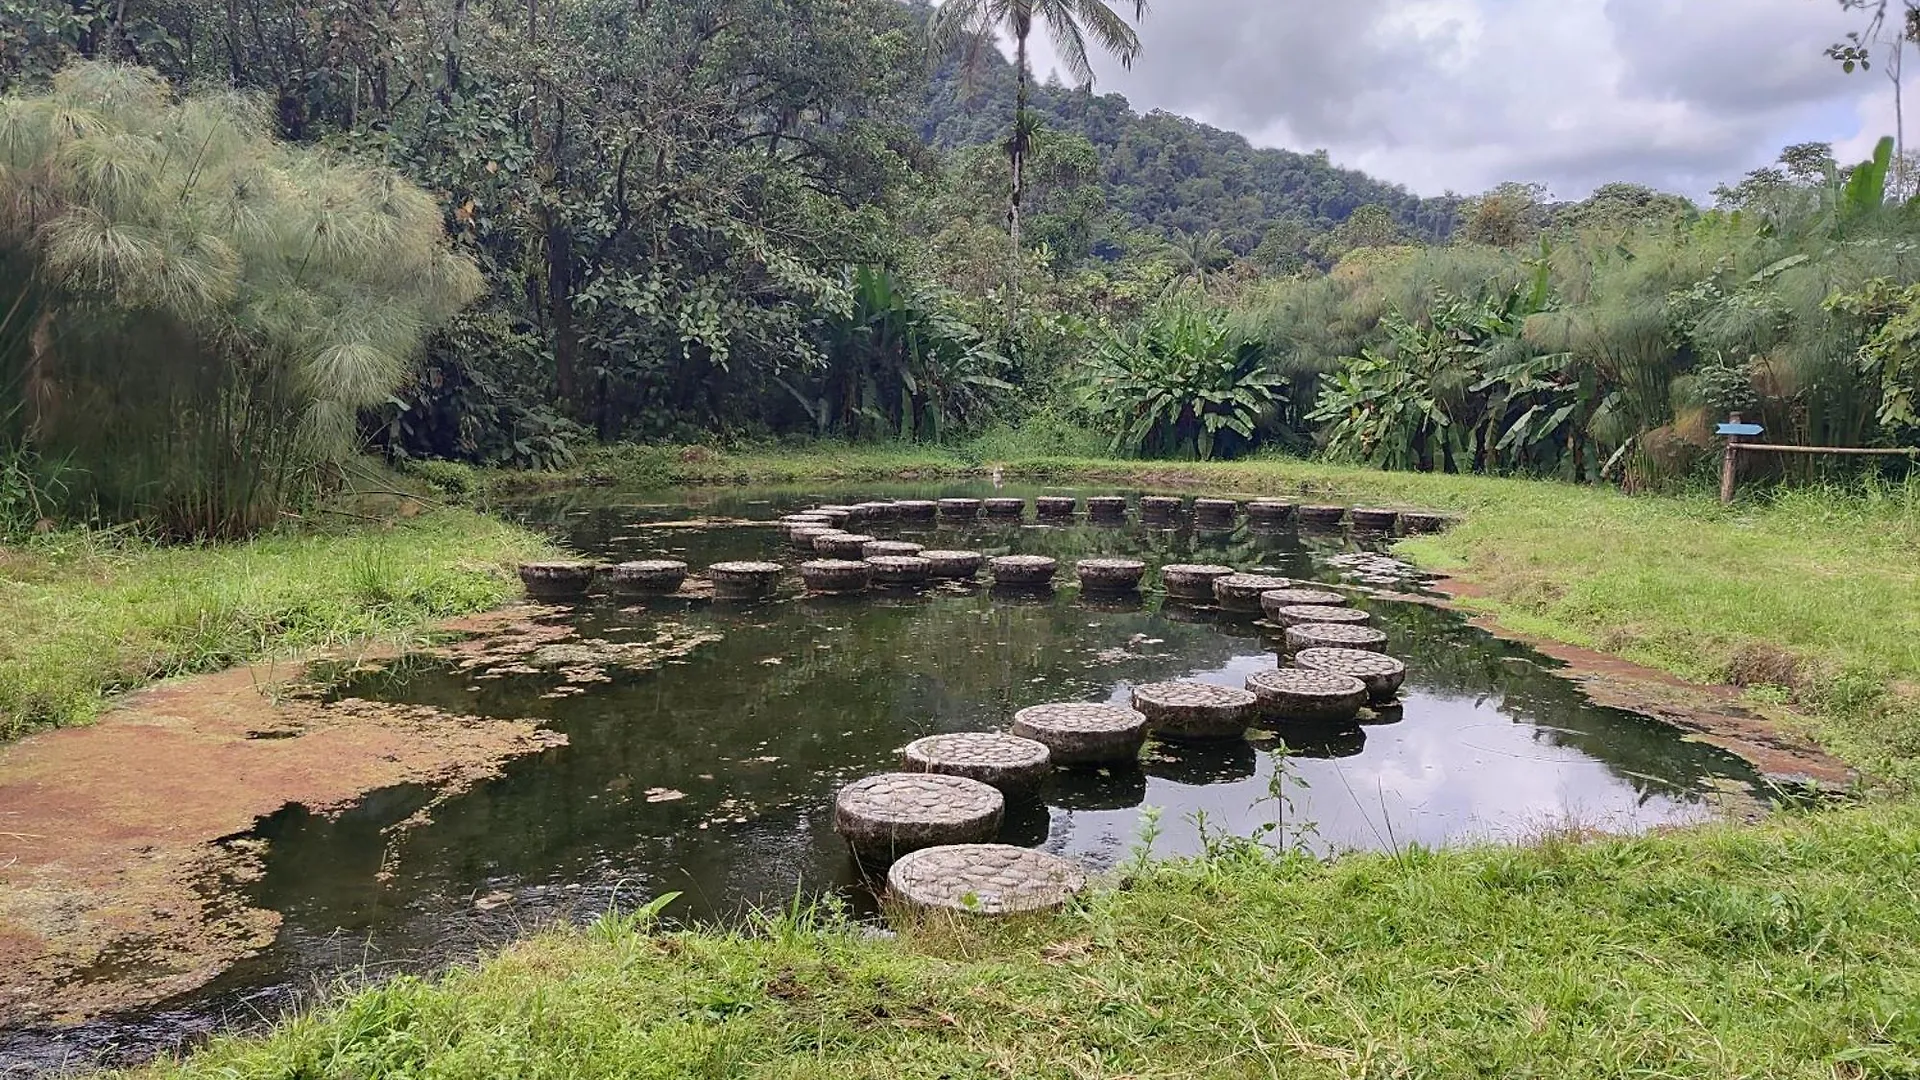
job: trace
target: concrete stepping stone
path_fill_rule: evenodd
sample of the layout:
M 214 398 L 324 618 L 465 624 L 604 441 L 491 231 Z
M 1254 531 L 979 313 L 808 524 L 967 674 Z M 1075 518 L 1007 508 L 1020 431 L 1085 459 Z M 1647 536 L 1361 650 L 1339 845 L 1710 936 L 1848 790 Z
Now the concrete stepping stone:
M 1352 526 L 1358 531 L 1388 533 L 1394 530 L 1399 518 L 1399 512 L 1395 510 L 1374 508 L 1354 508 L 1351 512 Z
M 1288 627 L 1285 632 L 1285 647 L 1290 654 L 1313 648 L 1339 648 L 1378 652 L 1384 652 L 1388 637 L 1384 632 L 1370 627 L 1345 624 L 1308 623 Z
M 1346 507 L 1319 505 L 1300 506 L 1297 511 L 1297 519 L 1300 525 L 1315 528 L 1339 528 L 1348 513 Z
M 1238 612 L 1256 612 L 1262 610 L 1261 597 L 1263 593 L 1288 589 L 1293 584 L 1289 579 L 1267 575 L 1237 573 L 1216 579 L 1213 583 L 1214 598 L 1221 608 Z
M 982 507 L 982 501 L 974 498 L 945 498 L 937 501 L 938 515 L 942 518 L 956 520 L 972 519 L 980 514 Z
M 888 890 L 895 899 L 912 906 L 985 915 L 1010 915 L 1045 911 L 1061 906 L 1087 886 L 1087 872 L 1071 860 L 1031 849 L 999 844 L 973 844 L 932 847 L 913 852 L 894 863 L 888 874 Z
M 1127 506 L 1126 498 L 1118 496 L 1095 496 L 1085 499 L 1088 512 L 1090 518 L 1108 520 L 1121 519 L 1125 517 Z
M 1261 717 L 1269 721 L 1308 723 L 1348 723 L 1354 720 L 1368 699 L 1368 687 L 1358 679 L 1342 674 L 1289 668 L 1256 673 L 1246 679 L 1246 688 L 1259 699 Z
M 688 563 L 676 560 L 641 560 L 620 563 L 609 570 L 609 577 L 615 591 L 627 595 L 672 593 L 678 591 L 688 575 Z
M 804 512 L 806 515 L 823 517 L 831 524 L 838 526 L 843 526 L 850 520 L 854 512 L 853 508 L 849 506 L 827 506 Z
M 793 547 L 808 551 L 815 551 L 815 542 L 822 536 L 842 532 L 838 527 L 829 525 L 811 525 L 790 528 L 786 534 Z
M 901 520 L 922 521 L 932 520 L 937 516 L 938 502 L 931 500 L 896 500 L 894 506 L 897 514 Z
M 1260 606 L 1270 619 L 1280 622 L 1275 613 L 1284 608 L 1299 606 L 1317 606 L 1344 607 L 1350 602 L 1346 594 L 1306 588 L 1285 588 L 1261 594 Z
M 873 540 L 862 546 L 862 557 L 869 558 L 880 556 L 918 556 L 924 549 L 924 545 L 912 542 L 892 540 Z
M 832 558 L 854 560 L 864 558 L 864 549 L 866 544 L 873 542 L 879 538 L 867 534 L 842 532 L 819 536 L 814 538 L 814 549 L 820 555 Z
M 1407 673 L 1406 665 L 1398 659 L 1376 652 L 1343 648 L 1316 647 L 1300 651 L 1293 658 L 1293 664 L 1301 669 L 1347 675 L 1358 679 L 1367 686 L 1371 702 L 1377 704 L 1387 703 L 1394 700 L 1403 686 Z
M 925 558 L 914 556 L 880 555 L 864 559 L 870 569 L 872 583 L 878 587 L 896 588 L 910 587 L 925 584 L 930 578 L 931 562 Z
M 926 550 L 918 554 L 929 563 L 929 577 L 942 580 L 970 580 L 976 577 L 985 561 L 984 555 L 980 552 L 961 550 Z
M 1399 523 L 1402 532 L 1409 535 L 1429 534 L 1443 531 L 1452 524 L 1452 519 L 1446 515 L 1432 512 L 1410 511 L 1401 513 Z
M 1177 497 L 1167 496 L 1142 496 L 1138 502 L 1142 517 L 1157 520 L 1165 520 L 1178 516 L 1183 508 L 1183 500 Z
M 863 592 L 870 586 L 871 568 L 863 561 L 825 559 L 802 563 L 798 569 L 804 585 L 809 592 L 828 594 L 847 594 Z
M 1162 587 L 1170 598 L 1184 602 L 1210 604 L 1215 600 L 1214 583 L 1218 580 L 1238 573 L 1230 566 L 1206 564 L 1173 564 L 1162 567 L 1160 572 Z
M 986 514 L 991 517 L 1019 517 L 1024 515 L 1027 506 L 1025 498 L 998 497 L 983 499 L 983 507 Z
M 714 587 L 714 597 L 723 600 L 755 600 L 772 596 L 784 569 L 780 564 L 767 562 L 737 561 L 717 563 L 708 567 L 707 575 Z
M 1141 560 L 1118 558 L 1094 558 L 1080 560 L 1076 565 L 1076 574 L 1083 589 L 1104 592 L 1128 592 L 1138 588 L 1146 572 L 1146 564 Z
M 835 801 L 835 827 L 860 859 L 884 862 L 919 849 L 948 844 L 975 843 L 991 839 L 999 830 L 1006 802 L 1000 791 L 988 784 L 962 777 L 917 773 L 887 773 L 858 780 L 842 788 Z
M 1266 611 L 1267 618 L 1283 628 L 1310 623 L 1364 625 L 1370 624 L 1372 616 L 1368 612 L 1349 607 L 1325 605 L 1301 604 L 1280 606 Z
M 1297 504 L 1288 501 L 1262 499 L 1250 501 L 1246 506 L 1246 511 L 1250 521 L 1257 525 L 1270 526 L 1280 526 L 1292 523 L 1295 517 Z
M 790 532 L 794 527 L 809 526 L 834 526 L 838 524 L 831 516 L 824 514 L 804 513 L 787 515 L 776 520 L 776 524 L 784 532 Z
M 989 564 L 995 583 L 1002 585 L 1028 587 L 1051 585 L 1057 571 L 1057 561 L 1049 557 L 1033 555 L 1010 555 L 993 558 Z
M 991 785 L 1010 798 L 1031 795 L 1041 787 L 1052 769 L 1051 754 L 1045 745 L 1033 740 L 1002 733 L 965 732 L 927 736 L 909 743 L 901 752 L 904 771 L 960 776 Z
M 1098 763 L 1130 760 L 1138 757 L 1147 735 L 1145 716 L 1130 707 L 1101 703 L 1056 703 L 1028 707 L 1016 713 L 1011 729 L 1012 734 L 1046 744 L 1056 764 Z
M 858 504 L 858 520 L 865 522 L 881 522 L 895 520 L 901 515 L 892 501 L 876 500 Z
M 1075 512 L 1077 505 L 1077 499 L 1073 497 L 1057 496 L 1043 496 L 1035 498 L 1034 502 L 1037 514 L 1041 517 L 1051 518 L 1062 517 L 1071 517 Z
M 1250 691 L 1210 683 L 1180 681 L 1146 684 L 1134 687 L 1132 691 L 1133 708 L 1145 716 L 1150 730 L 1159 736 L 1176 739 L 1215 739 L 1239 737 L 1259 714 L 1259 699 Z
M 1197 521 L 1219 524 L 1231 523 L 1237 515 L 1240 505 L 1233 500 L 1212 498 L 1196 498 L 1193 503 L 1193 512 Z
M 569 600 L 584 597 L 591 586 L 596 569 L 595 563 L 580 561 L 548 561 L 524 563 L 518 567 L 518 574 L 529 596 L 541 600 Z

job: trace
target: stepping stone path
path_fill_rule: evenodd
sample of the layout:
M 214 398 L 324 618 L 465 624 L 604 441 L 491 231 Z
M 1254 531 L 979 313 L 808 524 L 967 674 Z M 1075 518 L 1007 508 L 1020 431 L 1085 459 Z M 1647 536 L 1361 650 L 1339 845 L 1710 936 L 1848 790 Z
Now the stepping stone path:
M 862 552 L 863 557 L 870 558 L 881 556 L 918 556 L 924 549 L 923 545 L 911 542 L 887 540 L 874 540 L 863 545 Z
M 859 858 L 884 862 L 915 850 L 947 844 L 975 843 L 993 838 L 1004 816 L 1005 798 L 991 785 L 962 777 L 915 773 L 886 773 L 856 781 L 842 788 L 835 802 L 835 827 Z
M 1291 523 L 1295 517 L 1296 503 L 1274 500 L 1255 500 L 1247 503 L 1246 510 L 1250 521 L 1258 525 L 1277 526 Z
M 840 532 L 838 527 L 827 525 L 809 525 L 790 528 L 787 533 L 788 538 L 792 545 L 803 550 L 814 551 L 814 546 L 819 537 Z
M 929 579 L 932 565 L 929 560 L 916 556 L 883 555 L 870 557 L 865 560 L 871 571 L 873 585 L 884 587 L 909 587 L 923 584 Z
M 1298 507 L 1297 517 L 1300 525 L 1322 528 L 1338 528 L 1348 512 L 1345 507 L 1315 505 Z
M 1305 670 L 1335 673 L 1357 678 L 1367 686 L 1371 701 L 1377 704 L 1390 702 L 1397 696 L 1405 681 L 1407 669 L 1402 661 L 1380 653 L 1342 648 L 1317 647 L 1303 650 L 1292 658 L 1295 666 Z
M 1027 587 L 1051 584 L 1057 571 L 1057 561 L 1048 557 L 1032 555 L 1008 555 L 994 558 L 989 565 L 996 584 Z
M 1178 516 L 1182 509 L 1182 500 L 1176 497 L 1162 496 L 1144 496 L 1138 501 L 1142 516 L 1162 520 Z
M 878 538 L 865 534 L 844 532 L 817 536 L 814 541 L 814 548 L 816 552 L 826 557 L 851 560 L 864 558 L 864 549 L 866 544 L 873 542 Z
M 1124 518 L 1126 511 L 1126 498 L 1117 496 L 1097 496 L 1086 499 L 1087 510 L 1090 517 L 1109 521 Z
M 1237 573 L 1232 575 L 1221 577 L 1213 582 L 1214 598 L 1221 607 L 1235 612 L 1256 612 L 1262 609 L 1261 595 L 1265 593 L 1288 589 L 1293 583 L 1288 579 L 1266 575 Z
M 933 520 L 937 515 L 938 503 L 930 500 L 901 500 L 894 504 L 897 512 L 903 520 L 924 521 Z
M 1146 717 L 1139 712 L 1126 706 L 1091 703 L 1057 703 L 1028 707 L 1017 712 L 1011 729 L 1013 734 L 1045 744 L 1057 764 L 1075 764 L 1123 761 L 1137 758 L 1146 737 Z
M 798 569 L 805 587 L 811 592 L 829 594 L 843 594 L 864 592 L 868 587 L 871 579 L 871 569 L 865 562 L 833 559 L 811 561 L 801 564 Z
M 1285 588 L 1261 594 L 1260 606 L 1275 622 L 1280 621 L 1274 613 L 1284 608 L 1296 606 L 1319 606 L 1340 607 L 1349 604 L 1349 598 L 1344 594 L 1321 590 L 1298 588 Z
M 1371 614 L 1354 608 L 1328 605 L 1288 605 L 1266 610 L 1269 619 L 1283 628 L 1306 624 L 1335 624 L 1366 625 L 1371 622 Z
M 1026 499 L 1018 498 L 987 498 L 983 503 L 986 514 L 993 517 L 1018 517 L 1024 515 L 1026 507 Z
M 645 560 L 625 562 L 612 567 L 609 572 L 610 579 L 616 592 L 627 594 L 660 594 L 677 592 L 688 575 L 689 567 L 685 562 L 674 560 Z
M 1165 682 L 1135 686 L 1132 691 L 1133 708 L 1146 717 L 1150 730 L 1159 736 L 1177 739 L 1219 739 L 1240 737 L 1259 714 L 1259 699 L 1250 691 L 1208 683 L 1192 682 Z
M 1086 872 L 1073 861 L 1039 851 L 1000 844 L 969 844 L 934 847 L 910 853 L 894 864 L 887 875 L 890 895 L 909 905 L 985 915 L 1006 915 L 1044 911 L 1060 906 L 1087 886 Z
M 1145 574 L 1146 564 L 1140 560 L 1117 558 L 1081 559 L 1076 565 L 1077 576 L 1083 589 L 1093 591 L 1116 592 L 1128 592 L 1138 588 Z
M 1314 648 L 1339 648 L 1378 652 L 1384 651 L 1388 638 L 1384 632 L 1365 626 L 1338 624 L 1310 623 L 1288 627 L 1285 632 L 1285 647 L 1289 653 Z
M 929 562 L 929 574 L 931 578 L 947 580 L 969 580 L 976 577 L 985 560 L 981 553 L 961 550 L 929 550 L 920 552 L 920 557 Z
M 1262 715 L 1266 720 L 1305 723 L 1344 723 L 1353 721 L 1369 698 L 1368 688 L 1361 680 L 1347 675 L 1294 668 L 1260 672 L 1246 679 L 1246 688 L 1258 698 Z
M 1352 524 L 1356 530 L 1375 532 L 1392 532 L 1399 518 L 1399 512 L 1394 510 L 1369 508 L 1356 508 L 1351 511 Z
M 784 568 L 778 563 L 742 561 L 717 563 L 708 568 L 707 575 L 714 587 L 715 598 L 725 600 L 745 600 L 762 599 L 773 595 Z
M 981 500 L 969 498 L 947 498 L 938 501 L 937 505 L 939 517 L 950 519 L 972 519 L 980 513 L 982 506 Z
M 596 568 L 593 563 L 576 561 L 522 563 L 517 571 L 530 597 L 543 600 L 566 600 L 584 597 L 591 585 Z
M 1230 566 L 1204 564 L 1174 564 L 1161 567 L 1162 586 L 1170 598 L 1191 603 L 1212 603 L 1215 599 L 1214 584 L 1217 580 L 1234 575 L 1238 572 Z
M 1074 514 L 1078 500 L 1072 497 L 1050 496 L 1035 497 L 1034 502 L 1037 514 L 1042 517 L 1069 517 Z
M 1027 796 L 1037 791 L 1051 772 L 1052 762 L 1048 748 L 1043 743 L 1012 735 L 996 733 L 967 732 L 927 736 L 908 744 L 901 752 L 904 771 L 959 776 L 991 785 L 1009 797 Z

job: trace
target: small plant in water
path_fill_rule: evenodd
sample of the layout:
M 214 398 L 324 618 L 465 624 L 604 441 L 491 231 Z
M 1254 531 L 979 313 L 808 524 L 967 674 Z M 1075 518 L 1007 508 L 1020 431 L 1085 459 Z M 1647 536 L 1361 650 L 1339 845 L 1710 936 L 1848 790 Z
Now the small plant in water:
M 1273 820 L 1257 825 L 1246 837 L 1212 826 L 1204 810 L 1196 810 L 1189 817 L 1196 827 L 1201 843 L 1202 858 L 1208 861 L 1226 861 L 1240 858 L 1296 855 L 1311 858 L 1315 855 L 1310 842 L 1317 834 L 1316 823 L 1300 816 L 1292 792 L 1308 788 L 1309 783 L 1292 768 L 1290 751 L 1283 742 L 1271 751 L 1272 769 L 1266 794 L 1255 806 L 1271 804 L 1274 808 Z
M 1132 877 L 1144 873 L 1152 860 L 1152 850 L 1162 831 L 1162 808 L 1151 805 L 1143 805 L 1140 810 L 1140 824 L 1137 837 L 1127 862 L 1123 868 L 1124 877 Z

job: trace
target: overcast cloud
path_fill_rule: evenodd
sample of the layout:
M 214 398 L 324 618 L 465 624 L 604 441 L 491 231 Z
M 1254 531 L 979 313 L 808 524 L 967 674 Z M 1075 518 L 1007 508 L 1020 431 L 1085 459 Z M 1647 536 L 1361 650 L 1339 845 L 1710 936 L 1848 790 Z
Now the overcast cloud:
M 1832 0 L 1155 0 L 1140 30 L 1147 49 L 1130 73 L 1100 58 L 1098 90 L 1123 92 L 1139 110 L 1163 108 L 1243 133 L 1257 145 L 1329 150 L 1334 160 L 1403 184 L 1420 193 L 1478 192 L 1507 179 L 1545 183 L 1559 198 L 1578 198 L 1609 180 L 1630 180 L 1697 196 L 1772 160 L 1784 144 L 1812 140 L 1836 142 L 1844 160 L 1860 160 L 1893 125 L 1891 88 L 1880 70 L 1847 76 L 1822 53 L 1860 21 Z M 1043 77 L 1053 56 L 1043 41 L 1035 53 Z M 1912 84 L 1920 87 L 1920 55 L 1911 57 Z

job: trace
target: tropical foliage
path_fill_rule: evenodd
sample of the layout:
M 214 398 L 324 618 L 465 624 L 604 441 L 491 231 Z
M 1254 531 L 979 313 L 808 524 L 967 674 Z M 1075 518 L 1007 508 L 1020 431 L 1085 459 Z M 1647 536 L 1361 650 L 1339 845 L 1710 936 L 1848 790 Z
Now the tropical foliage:
M 1234 335 L 1223 315 L 1186 296 L 1175 296 L 1154 308 L 1132 328 L 1109 336 L 1094 355 L 1086 374 L 1084 406 L 1097 425 L 1111 431 L 1111 451 L 1120 453 L 1205 459 L 1232 456 L 1258 445 L 1261 430 L 1272 417 L 1281 381 L 1266 368 L 1261 345 Z

